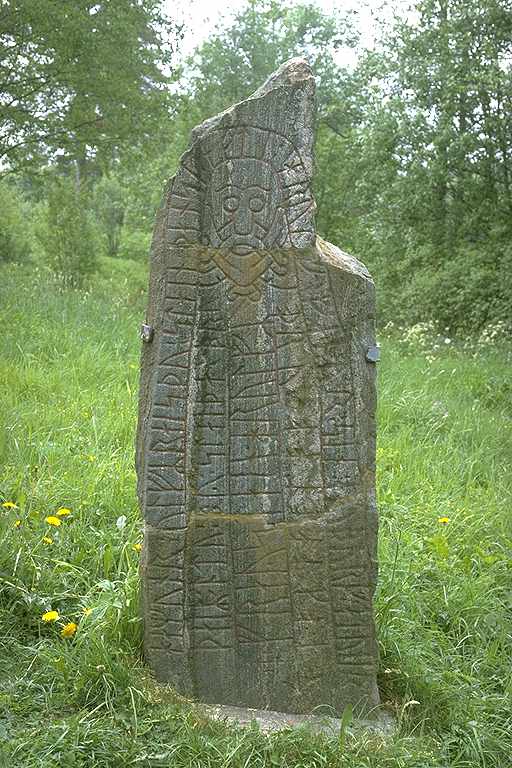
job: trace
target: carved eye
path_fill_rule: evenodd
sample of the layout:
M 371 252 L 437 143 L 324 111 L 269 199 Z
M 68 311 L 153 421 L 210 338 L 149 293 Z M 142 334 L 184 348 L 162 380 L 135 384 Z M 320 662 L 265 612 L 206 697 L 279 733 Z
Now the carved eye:
M 262 210 L 265 204 L 265 203 L 264 199 L 258 196 L 257 197 L 253 197 L 250 201 L 249 206 L 250 210 L 254 212 L 258 212 Z
M 223 205 L 225 211 L 229 212 L 233 212 L 237 210 L 239 203 L 238 197 L 230 196 L 224 200 Z

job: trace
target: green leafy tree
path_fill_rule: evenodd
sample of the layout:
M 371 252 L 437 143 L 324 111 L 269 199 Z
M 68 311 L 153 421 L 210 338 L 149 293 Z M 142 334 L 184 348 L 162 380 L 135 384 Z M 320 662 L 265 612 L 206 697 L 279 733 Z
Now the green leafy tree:
M 508 225 L 512 212 L 510 151 L 512 142 L 512 14 L 508 0 L 474 0 L 470 4 L 459 0 L 423 0 L 417 3 L 418 22 L 414 25 L 398 24 L 392 42 L 396 54 L 389 61 L 397 70 L 396 82 L 391 84 L 392 95 L 404 104 L 404 143 L 410 143 L 406 166 L 421 176 L 425 193 L 422 203 L 427 203 L 424 234 L 440 248 L 451 247 L 462 238 L 475 242 L 488 234 L 498 221 Z M 422 169 L 428 169 L 428 174 L 422 174 Z
M 356 40 L 351 17 L 347 14 L 330 15 L 322 12 L 316 4 L 292 4 L 273 0 L 251 0 L 235 17 L 228 27 L 220 26 L 190 59 L 187 75 L 190 85 L 187 101 L 188 120 L 181 130 L 188 130 L 189 126 L 216 113 L 248 96 L 284 61 L 294 56 L 305 56 L 313 68 L 319 83 L 319 103 L 321 111 L 332 98 L 340 76 L 334 57 L 340 47 L 354 47 Z M 188 100 L 191 96 L 193 100 L 192 111 Z
M 401 133 L 397 146 L 402 162 L 393 188 L 405 243 L 404 266 L 411 274 L 404 304 L 410 313 L 418 306 L 417 319 L 423 319 L 429 314 L 450 328 L 470 330 L 493 320 L 506 317 L 512 319 L 509 243 L 512 235 L 512 215 L 510 186 L 512 139 L 512 15 L 508 0 L 475 0 L 471 4 L 458 0 L 422 0 L 415 5 L 419 20 L 413 25 L 400 24 L 396 27 L 390 60 L 397 70 L 395 82 L 390 78 L 390 107 L 398 117 Z
M 163 69 L 169 66 L 177 31 L 161 11 L 161 0 L 10 0 L 0 5 L 0 110 L 2 114 L 0 133 L 0 161 L 4 170 L 18 169 L 58 158 L 61 164 L 72 163 L 77 182 L 89 172 L 91 164 L 102 170 L 115 158 L 154 141 L 161 121 L 165 120 L 169 106 L 168 78 Z
M 340 101 L 334 101 L 327 119 L 331 132 L 319 130 L 320 153 L 330 152 L 331 161 L 324 164 L 325 199 L 337 198 L 338 209 L 320 204 L 320 212 L 331 237 L 367 262 L 377 281 L 381 318 L 408 324 L 432 319 L 453 331 L 472 331 L 493 320 L 512 320 L 510 253 L 512 218 L 510 214 L 510 154 L 512 147 L 512 38 L 509 0 L 476 0 L 470 4 L 457 0 L 418 0 L 413 21 L 397 19 L 382 40 L 379 52 L 362 54 L 355 72 L 343 81 Z
M 94 187 L 93 194 L 93 208 L 96 219 L 105 237 L 107 249 L 107 255 L 114 257 L 118 255 L 120 238 L 125 216 L 126 193 L 116 176 L 110 175 L 101 178 Z
M 66 287 L 82 288 L 97 266 L 98 259 L 102 252 L 101 235 L 97 223 L 88 207 L 88 198 L 82 190 L 78 189 L 70 179 L 56 178 L 50 188 L 46 209 L 40 218 L 36 231 L 36 235 L 42 248 L 46 263 Z
M 0 183 L 0 261 L 21 261 L 26 259 L 30 252 L 30 220 L 28 207 L 17 187 L 3 179 Z

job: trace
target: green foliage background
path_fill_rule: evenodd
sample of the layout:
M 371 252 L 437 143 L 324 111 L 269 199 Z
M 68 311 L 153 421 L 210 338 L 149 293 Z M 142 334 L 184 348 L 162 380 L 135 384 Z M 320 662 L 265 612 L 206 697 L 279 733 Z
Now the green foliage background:
M 381 6 L 381 35 L 372 51 L 359 44 L 355 14 L 341 11 L 329 16 L 313 3 L 299 1 L 251 0 L 230 20 L 219 24 L 186 62 L 178 57 L 181 28 L 163 13 L 159 0 L 56 3 L 52 0 L 19 0 L 3 4 L 0 14 L 0 101 L 3 119 L 0 138 L 2 212 L 1 259 L 18 260 L 41 254 L 41 237 L 32 237 L 32 222 L 40 221 L 59 179 L 69 179 L 67 211 L 79 202 L 90 224 L 89 260 L 82 256 L 66 260 L 69 284 L 85 283 L 96 253 L 144 261 L 164 183 L 173 173 L 194 125 L 251 94 L 282 61 L 297 54 L 309 59 L 318 81 L 318 105 L 315 185 L 318 232 L 367 263 L 377 282 L 381 325 L 391 321 L 403 326 L 432 321 L 452 334 L 469 335 L 497 322 L 509 331 L 512 323 L 512 165 L 512 13 L 508 0 L 416 0 L 407 20 L 393 13 L 392 3 Z M 339 67 L 340 50 L 352 50 L 353 66 Z M 62 257 L 45 249 L 47 263 L 57 265 Z M 85 236 L 75 234 L 77 249 Z

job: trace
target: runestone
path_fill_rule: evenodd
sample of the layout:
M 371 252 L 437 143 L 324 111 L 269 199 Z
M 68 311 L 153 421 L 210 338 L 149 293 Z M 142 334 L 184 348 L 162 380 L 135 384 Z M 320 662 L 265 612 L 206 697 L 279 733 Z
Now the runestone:
M 374 285 L 364 265 L 316 235 L 312 189 L 315 82 L 309 67 L 303 59 L 293 59 L 281 66 L 253 96 L 198 126 L 166 191 L 153 238 L 146 341 L 142 355 L 137 457 L 138 493 L 146 530 L 141 564 L 145 657 L 158 680 L 169 682 L 182 694 L 207 702 L 306 714 L 324 705 L 327 713 L 339 715 L 347 705 L 367 711 L 379 703 L 376 682 L 377 656 L 372 604 L 376 580 L 375 425 L 375 366 L 366 355 L 374 345 Z

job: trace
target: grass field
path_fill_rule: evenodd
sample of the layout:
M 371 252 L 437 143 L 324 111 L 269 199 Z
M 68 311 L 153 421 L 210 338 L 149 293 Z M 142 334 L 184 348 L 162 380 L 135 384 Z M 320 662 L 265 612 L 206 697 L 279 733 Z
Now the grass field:
M 512 766 L 512 392 L 510 351 L 484 346 L 477 355 L 459 350 L 451 342 L 434 351 L 419 337 L 408 341 L 381 339 L 379 439 L 380 579 L 376 606 L 381 657 L 380 684 L 383 702 L 394 711 L 399 725 L 393 738 L 363 735 L 339 741 L 294 730 L 267 737 L 254 728 L 244 731 L 205 721 L 190 704 L 153 682 L 141 659 L 141 628 L 138 612 L 138 566 L 141 523 L 136 503 L 133 452 L 138 380 L 139 328 L 144 309 L 144 273 L 135 266 L 119 264 L 112 279 L 100 278 L 92 293 L 60 292 L 44 273 L 13 265 L 0 268 L 0 462 L 0 536 L 0 767 L 17 768 L 60 766 L 66 768 L 226 766 L 345 766 L 349 767 Z M 61 637 L 64 625 L 78 625 L 74 636 Z M 56 610 L 60 618 L 45 622 L 41 615 Z

